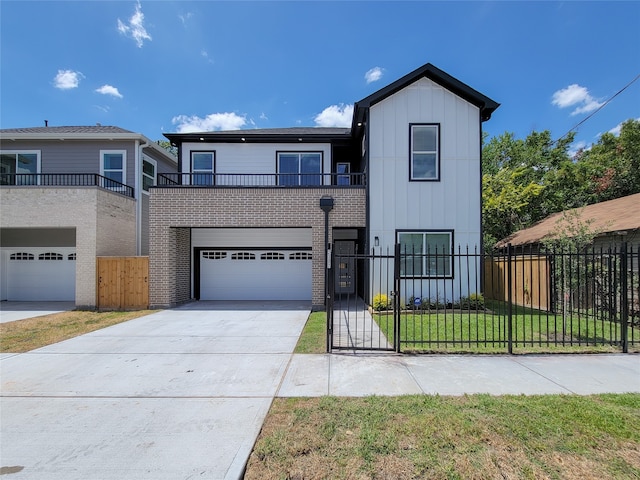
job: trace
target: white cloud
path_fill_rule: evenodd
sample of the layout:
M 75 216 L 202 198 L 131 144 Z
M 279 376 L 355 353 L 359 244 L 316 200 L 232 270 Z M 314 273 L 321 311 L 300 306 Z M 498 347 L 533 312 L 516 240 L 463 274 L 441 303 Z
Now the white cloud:
M 622 126 L 625 122 L 621 122 L 615 127 L 609 130 L 608 133 L 610 133 L 616 136 L 618 136 L 620 135 Z M 636 121 L 640 122 L 640 117 L 635 119 Z
M 148 33 L 143 25 L 144 19 L 144 15 L 142 12 L 140 1 L 136 5 L 135 11 L 128 21 L 128 23 L 123 22 L 118 18 L 117 22 L 118 26 L 118 31 L 124 35 L 133 38 L 140 49 L 143 46 L 144 40 L 152 40 L 152 37 Z
M 591 146 L 587 147 L 587 143 L 584 141 L 579 141 L 574 143 L 570 146 L 568 150 L 568 154 L 571 158 L 575 158 L 576 155 L 581 151 L 585 151 L 590 150 Z
M 185 13 L 187 14 L 181 15 L 183 14 L 179 15 L 178 16 L 184 26 L 186 26 L 187 21 L 191 19 L 193 17 L 193 13 L 189 12 Z
M 57 74 L 54 78 L 54 87 L 63 90 L 67 90 L 77 88 L 81 79 L 85 76 L 80 72 L 69 70 L 58 70 Z
M 324 127 L 350 127 L 351 125 L 353 114 L 353 105 L 351 104 L 344 105 L 343 103 L 339 105 L 332 105 L 324 109 L 321 113 L 314 117 L 314 120 L 317 126 Z
M 364 76 L 367 84 L 380 80 L 380 79 L 383 75 L 384 70 L 380 67 L 374 67 L 366 72 Z
M 558 106 L 560 108 L 564 108 L 572 106 L 577 106 L 570 114 L 573 115 L 592 112 L 602 106 L 604 102 L 599 102 L 590 95 L 588 89 L 577 84 L 572 84 L 565 88 L 555 92 L 552 97 L 552 105 Z
M 263 112 L 262 112 L 259 118 L 262 120 L 268 120 L 268 119 L 267 115 Z
M 123 98 L 123 95 L 119 92 L 117 88 L 107 84 L 106 84 L 101 87 L 95 90 L 96 92 L 104 95 L 108 95 L 119 98 Z
M 245 116 L 241 116 L 235 113 L 229 112 L 225 113 L 216 113 L 210 114 L 203 118 L 196 116 L 178 115 L 172 119 L 172 124 L 177 125 L 177 133 L 185 133 L 230 130 L 237 130 L 248 123 Z
M 203 58 L 207 60 L 207 62 L 213 64 L 214 62 L 209 56 L 208 52 L 204 49 L 202 49 L 200 53 Z

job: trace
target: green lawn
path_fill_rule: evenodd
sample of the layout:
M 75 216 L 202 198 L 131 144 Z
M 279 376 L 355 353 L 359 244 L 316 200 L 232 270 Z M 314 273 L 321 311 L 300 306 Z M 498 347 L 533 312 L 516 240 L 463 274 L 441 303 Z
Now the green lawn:
M 311 313 L 307 321 L 294 351 L 294 353 L 305 353 L 309 354 L 324 353 L 326 352 L 326 312 L 320 311 Z
M 507 312 L 504 304 L 490 301 L 487 305 L 487 311 L 441 310 L 434 312 L 424 311 L 406 312 L 401 315 L 400 324 L 401 351 L 460 351 L 480 353 L 503 353 L 507 351 L 508 335 Z M 585 314 L 568 316 L 564 320 L 562 316 L 528 308 L 514 307 L 512 318 L 512 336 L 514 352 L 522 353 L 535 352 L 579 351 L 584 352 L 612 352 L 621 351 L 621 347 L 615 343 L 620 339 L 620 324 L 599 319 Z M 387 338 L 393 338 L 393 323 L 388 321 L 388 315 L 380 314 L 374 317 Z M 630 350 L 637 351 L 640 347 L 640 329 L 628 327 L 628 338 L 635 340 L 636 345 L 630 345 Z
M 324 397 L 316 398 L 275 399 L 249 460 L 245 479 L 495 479 L 597 479 L 636 480 L 640 476 L 640 394 L 580 396 L 568 395 L 524 396 L 503 396 L 475 395 L 458 397 L 422 396 L 349 398 Z

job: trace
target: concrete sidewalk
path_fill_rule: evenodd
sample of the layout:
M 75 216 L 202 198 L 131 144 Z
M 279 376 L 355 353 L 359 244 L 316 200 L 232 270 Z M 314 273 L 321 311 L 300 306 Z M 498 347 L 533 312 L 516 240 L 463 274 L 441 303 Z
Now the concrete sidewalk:
M 2 301 L 0 304 L 0 323 L 4 323 L 51 314 L 75 309 L 75 302 L 57 302 L 53 301 L 45 302 L 26 302 Z
M 279 397 L 321 396 L 325 395 L 348 396 L 423 394 L 454 395 L 485 393 L 494 395 L 515 394 L 580 394 L 640 392 L 640 356 L 633 354 L 488 356 L 476 355 L 438 355 L 432 356 L 360 355 L 326 354 L 322 355 L 294 355 L 287 370 L 284 380 L 277 393 Z

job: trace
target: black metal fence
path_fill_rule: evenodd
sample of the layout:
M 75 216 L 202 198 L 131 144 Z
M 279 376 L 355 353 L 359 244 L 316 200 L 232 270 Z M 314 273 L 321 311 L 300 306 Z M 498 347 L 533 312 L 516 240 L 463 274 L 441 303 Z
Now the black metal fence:
M 638 248 L 623 244 L 616 247 L 592 249 L 580 252 L 532 249 L 516 251 L 513 247 L 491 255 L 460 248 L 453 252 L 402 252 L 397 245 L 394 252 L 334 256 L 328 299 L 328 349 L 389 350 L 408 352 L 473 352 L 477 353 L 582 352 L 640 351 L 640 289 Z M 340 281 L 334 270 L 341 265 L 353 265 L 353 276 L 358 282 L 352 292 L 336 293 L 336 282 Z M 418 264 L 434 266 L 417 274 L 414 267 Z
M 361 173 L 311 173 L 295 174 L 273 173 L 268 174 L 220 173 L 165 173 L 158 175 L 157 185 L 163 187 L 288 187 L 299 187 L 340 186 L 344 187 L 365 185 L 365 175 Z
M 104 176 L 98 174 L 84 173 L 60 174 L 48 174 L 44 173 L 34 174 L 1 173 L 0 176 L 0 186 L 95 186 L 121 194 L 134 199 L 134 188 Z

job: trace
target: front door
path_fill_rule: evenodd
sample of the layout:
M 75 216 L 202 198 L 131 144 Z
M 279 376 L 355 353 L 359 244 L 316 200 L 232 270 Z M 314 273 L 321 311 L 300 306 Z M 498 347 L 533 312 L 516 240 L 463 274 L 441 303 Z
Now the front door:
M 334 252 L 336 265 L 335 268 L 335 294 L 345 294 L 349 295 L 355 293 L 355 271 L 354 267 L 355 263 L 355 242 L 348 240 L 336 240 L 334 244 Z

